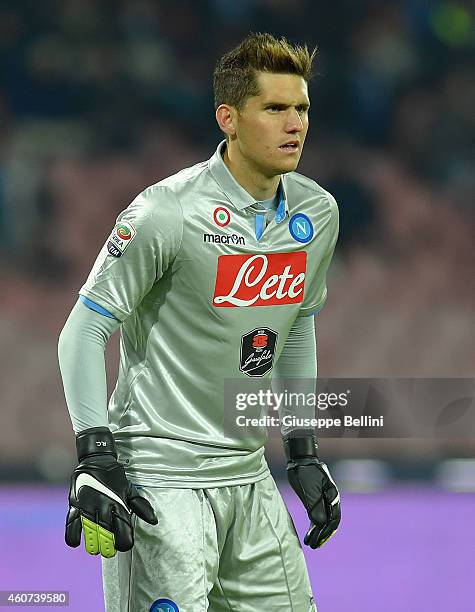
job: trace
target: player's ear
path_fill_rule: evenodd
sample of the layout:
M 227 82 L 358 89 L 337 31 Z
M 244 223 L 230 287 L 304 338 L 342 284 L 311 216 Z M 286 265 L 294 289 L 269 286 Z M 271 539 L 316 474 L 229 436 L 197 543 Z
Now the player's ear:
M 216 118 L 219 128 L 224 132 L 226 136 L 234 136 L 236 132 L 236 110 L 232 106 L 225 104 L 221 104 L 216 110 Z

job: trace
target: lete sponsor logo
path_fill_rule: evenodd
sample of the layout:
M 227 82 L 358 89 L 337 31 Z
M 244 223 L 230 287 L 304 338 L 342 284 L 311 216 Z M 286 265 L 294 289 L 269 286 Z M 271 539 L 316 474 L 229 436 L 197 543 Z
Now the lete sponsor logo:
M 213 305 L 217 307 L 239 307 L 281 305 L 302 302 L 304 298 L 304 287 L 307 255 L 305 251 L 298 252 L 265 254 L 243 255 L 221 255 L 218 260 L 215 289 L 213 300 Z

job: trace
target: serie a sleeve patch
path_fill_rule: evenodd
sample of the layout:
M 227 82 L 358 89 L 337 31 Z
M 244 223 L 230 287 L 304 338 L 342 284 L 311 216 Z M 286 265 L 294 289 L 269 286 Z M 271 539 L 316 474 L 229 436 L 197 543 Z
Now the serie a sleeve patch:
M 122 221 L 116 224 L 107 242 L 107 249 L 110 255 L 118 258 L 121 257 L 135 237 L 137 232 L 131 222 L 127 221 Z

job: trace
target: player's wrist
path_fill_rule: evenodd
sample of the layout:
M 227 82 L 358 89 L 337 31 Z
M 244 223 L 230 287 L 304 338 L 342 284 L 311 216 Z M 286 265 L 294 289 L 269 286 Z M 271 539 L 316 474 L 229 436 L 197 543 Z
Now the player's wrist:
M 290 433 L 284 437 L 283 442 L 285 454 L 288 462 L 310 459 L 319 459 L 317 438 L 315 434 L 314 430 L 297 430 Z
M 114 439 L 112 434 L 108 427 L 96 427 L 89 428 L 80 432 L 76 435 L 76 449 L 79 462 L 99 456 L 108 456 L 117 460 L 117 453 Z

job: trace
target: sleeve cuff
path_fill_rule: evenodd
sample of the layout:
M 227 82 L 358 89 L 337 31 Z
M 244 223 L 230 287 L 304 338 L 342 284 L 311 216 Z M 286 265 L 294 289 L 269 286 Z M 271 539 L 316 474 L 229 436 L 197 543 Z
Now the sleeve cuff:
M 116 317 L 106 309 L 101 306 L 83 295 L 78 296 L 82 302 L 89 308 L 94 311 L 109 318 L 116 319 Z
M 103 315 L 104 311 L 120 322 L 122 322 L 129 316 L 127 312 L 124 311 L 117 306 L 106 302 L 103 298 L 88 290 L 83 288 L 82 287 L 78 293 L 80 298 L 85 304 L 87 306 Z M 91 308 L 91 303 L 103 310 L 97 310 L 97 308 Z M 85 298 L 88 302 L 84 302 L 83 298 Z

